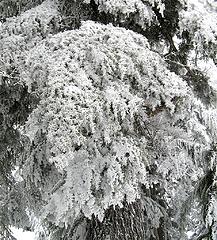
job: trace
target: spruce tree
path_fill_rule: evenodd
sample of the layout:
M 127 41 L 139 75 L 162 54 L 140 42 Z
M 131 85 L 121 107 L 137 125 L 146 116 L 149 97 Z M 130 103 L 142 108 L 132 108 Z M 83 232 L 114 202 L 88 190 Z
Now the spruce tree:
M 31 1 L 23 0 L 16 1 L 1 0 L 0 5 L 0 197 L 0 239 L 14 239 L 10 230 L 11 226 L 35 232 L 38 240 L 145 240 L 188 240 L 187 232 L 193 232 L 191 239 L 217 239 L 216 155 L 217 125 L 216 92 L 217 82 L 210 72 L 211 68 L 215 70 L 216 58 L 217 16 L 217 3 L 213 0 L 128 0 L 44 0 Z

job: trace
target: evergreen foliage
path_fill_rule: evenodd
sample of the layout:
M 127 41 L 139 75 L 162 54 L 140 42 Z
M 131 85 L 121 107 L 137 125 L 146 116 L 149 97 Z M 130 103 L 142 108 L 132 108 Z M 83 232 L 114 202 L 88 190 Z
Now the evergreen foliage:
M 35 231 L 38 240 L 48 239 L 57 240 L 79 239 L 84 240 L 148 239 L 152 240 L 187 239 L 187 231 L 194 231 L 192 239 L 217 239 L 216 149 L 217 135 L 216 83 L 200 66 L 206 62 L 216 63 L 217 7 L 215 0 L 200 1 L 186 0 L 165 1 L 161 0 L 83 0 L 9 1 L 3 0 L 0 4 L 0 137 L 0 239 L 13 239 L 10 230 L 11 226 Z

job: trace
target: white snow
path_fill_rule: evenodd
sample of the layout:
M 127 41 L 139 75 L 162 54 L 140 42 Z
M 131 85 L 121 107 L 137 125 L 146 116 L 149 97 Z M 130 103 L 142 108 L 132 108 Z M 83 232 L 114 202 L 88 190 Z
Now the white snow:
M 13 236 L 17 238 L 17 240 L 34 240 L 34 236 L 35 236 L 33 232 L 25 231 L 21 230 L 23 229 L 19 229 L 12 227 L 11 226 L 12 233 L 13 231 Z

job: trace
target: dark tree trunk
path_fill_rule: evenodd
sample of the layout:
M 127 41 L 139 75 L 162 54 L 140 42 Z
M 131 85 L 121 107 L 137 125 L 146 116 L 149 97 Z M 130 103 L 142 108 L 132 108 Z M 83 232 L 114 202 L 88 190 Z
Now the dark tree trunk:
M 93 215 L 92 219 L 87 221 L 87 231 L 86 240 L 142 240 L 146 239 L 155 240 L 163 240 L 168 239 L 165 231 L 163 218 L 159 228 L 154 228 L 151 223 L 151 221 L 147 215 L 144 207 L 140 200 L 138 200 L 134 203 L 129 204 L 125 201 L 122 208 L 118 206 L 115 207 L 111 206 L 105 213 L 105 219 L 101 222 Z

